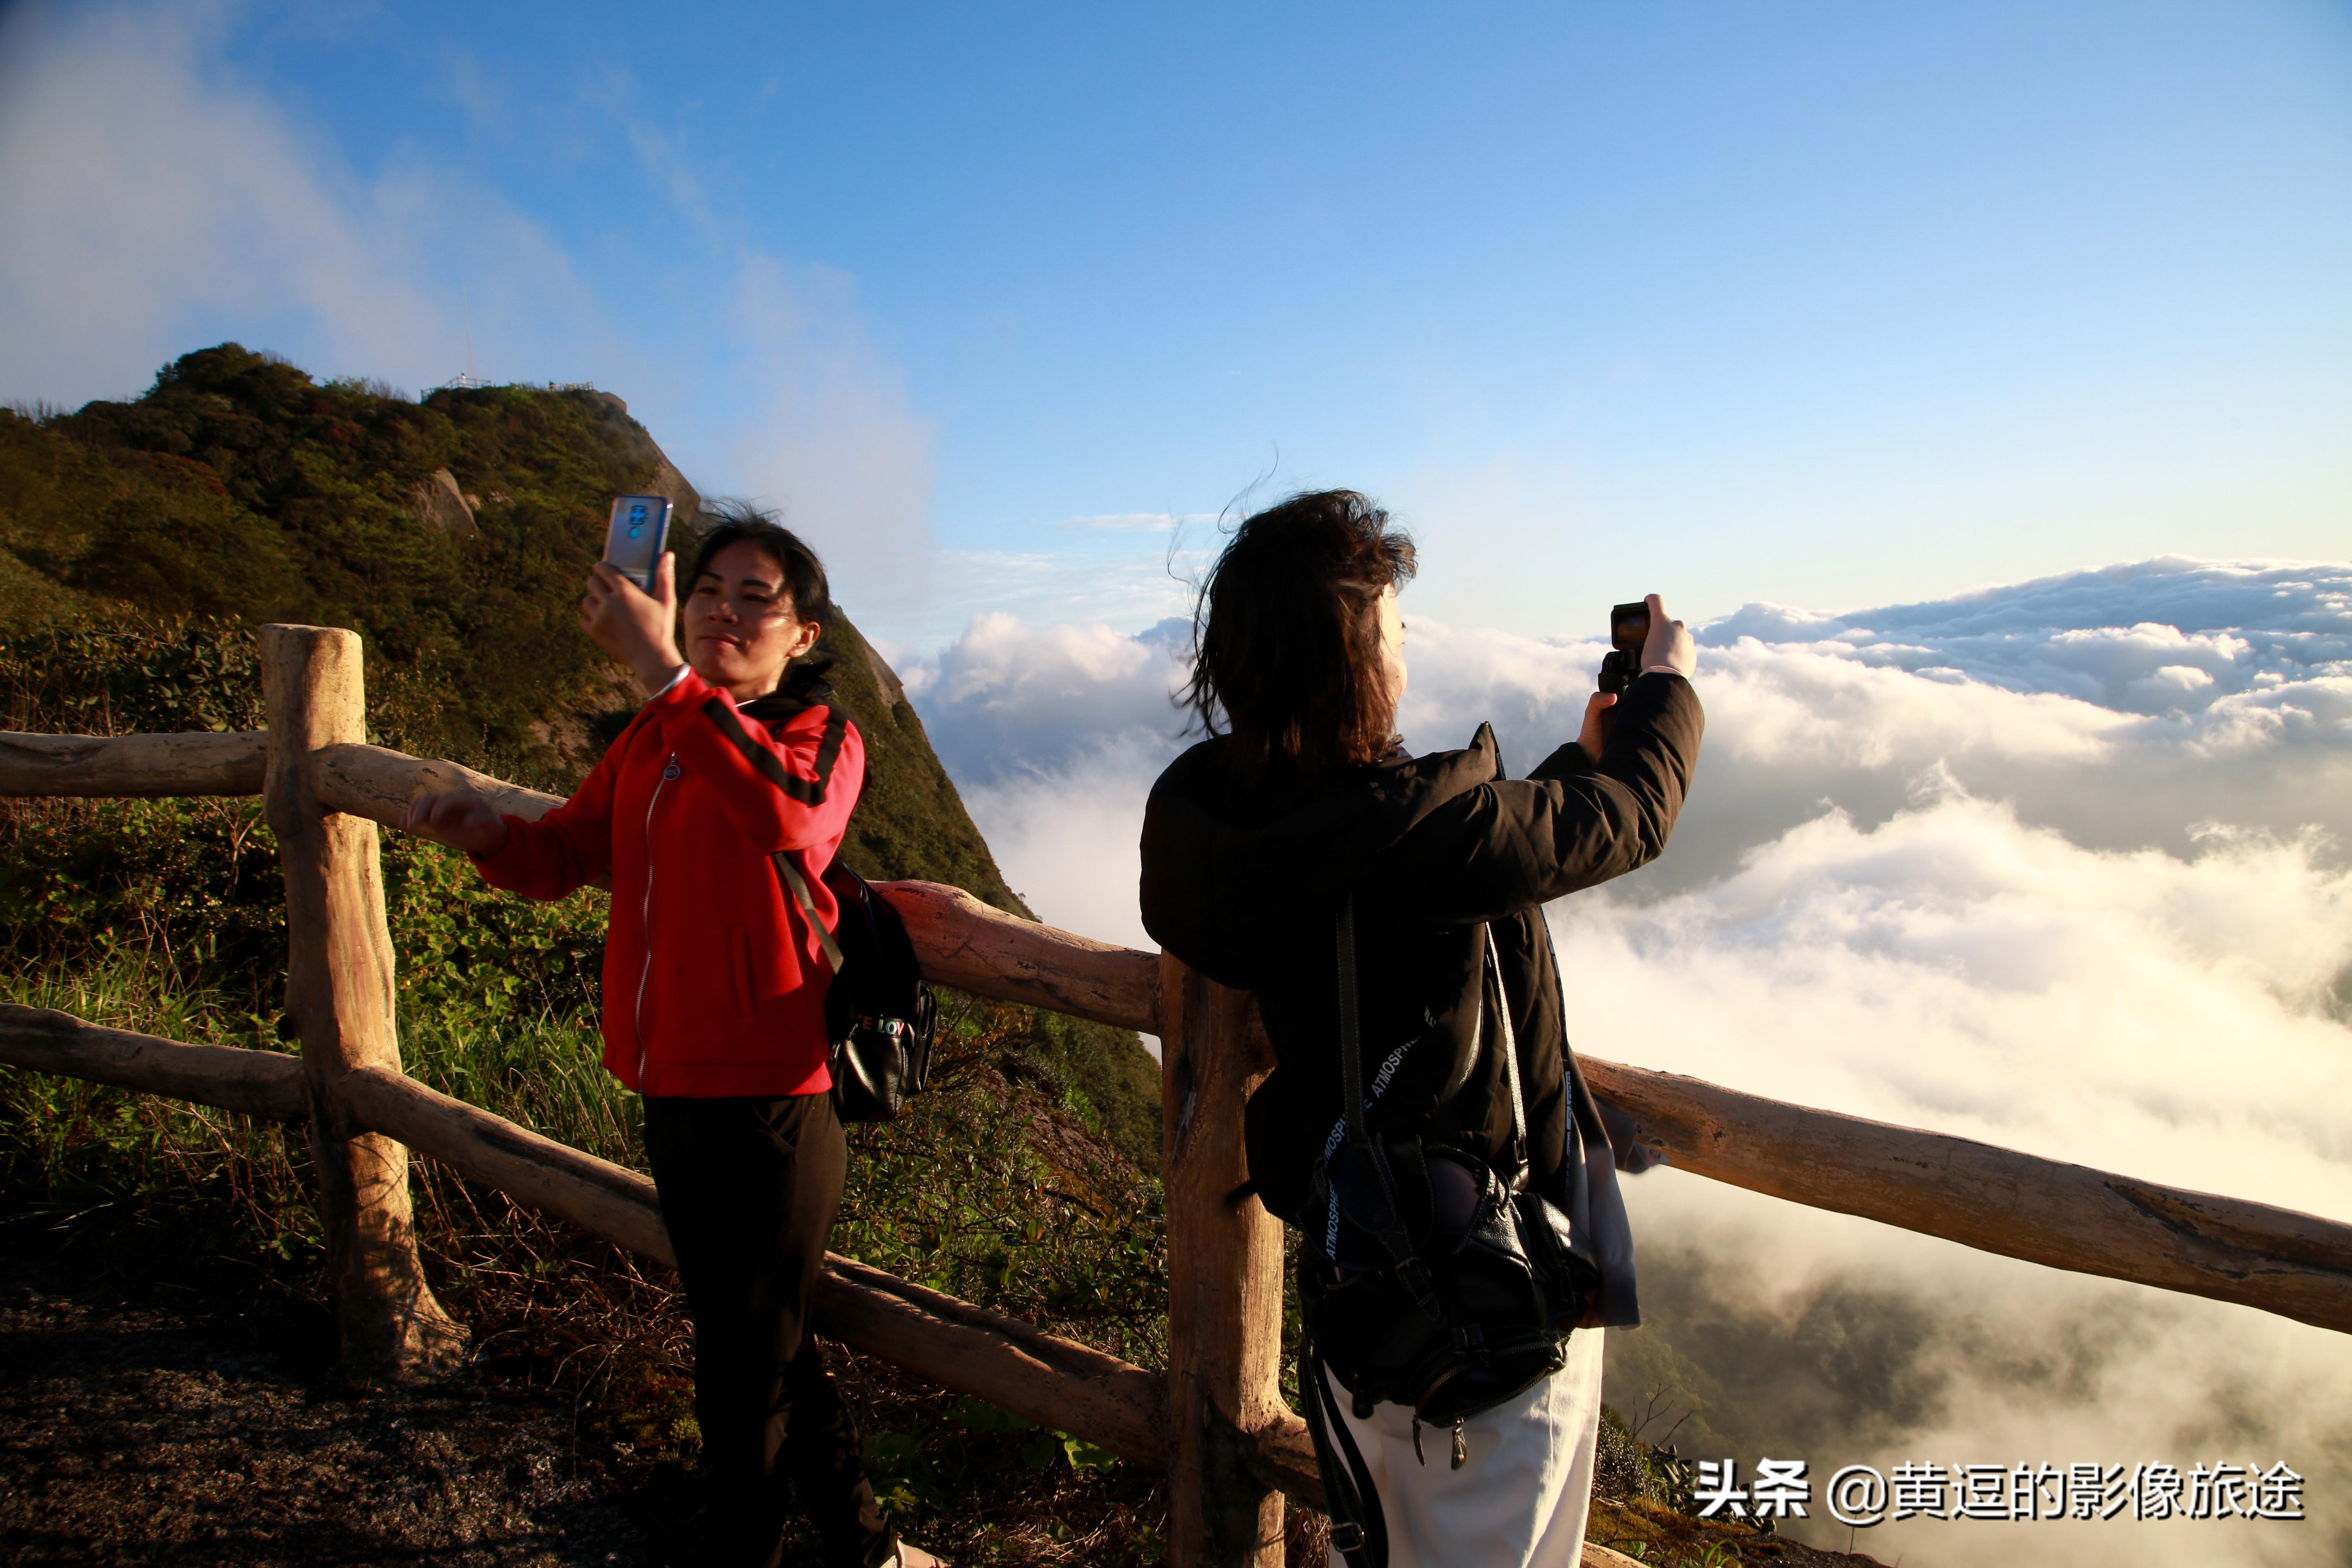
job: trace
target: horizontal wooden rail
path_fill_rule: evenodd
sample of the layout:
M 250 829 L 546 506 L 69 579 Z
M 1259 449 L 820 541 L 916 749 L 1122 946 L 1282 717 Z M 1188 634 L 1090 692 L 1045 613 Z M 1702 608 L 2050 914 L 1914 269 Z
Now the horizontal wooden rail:
M 831 1254 L 814 1308 L 819 1329 L 835 1339 L 908 1367 L 930 1379 L 1145 1463 L 1161 1463 L 1163 1391 L 1153 1375 L 1101 1352 Z M 664 1264 L 674 1264 L 654 1184 L 641 1174 L 556 1142 L 489 1112 L 386 1071 L 351 1074 L 346 1105 L 356 1124 L 385 1134 L 513 1197 Z
M 309 755 L 311 788 L 322 808 L 372 819 L 384 826 L 400 828 L 407 803 L 421 795 L 463 789 L 481 796 L 501 813 L 534 822 L 562 803 L 565 797 L 528 789 L 445 760 L 421 759 L 375 745 L 347 743 L 320 746 Z
M 1632 1117 L 1641 1141 L 1664 1149 L 1675 1167 L 1795 1203 L 1851 1214 L 2024 1260 L 2252 1306 L 2333 1331 L 2352 1332 L 2352 1225 L 2243 1200 L 2182 1190 L 1969 1140 L 1772 1100 L 1684 1077 L 1579 1057 L 1591 1089 Z
M 0 1062 L 163 1095 L 281 1121 L 295 1121 L 307 1115 L 308 1096 L 300 1059 L 295 1056 L 229 1047 L 191 1045 L 93 1025 L 60 1011 L 15 1005 L 0 1005 Z
M 2249 1305 L 2339 1331 L 2352 1332 L 2352 1225 L 2257 1203 L 2183 1190 L 1963 1139 L 1775 1101 L 1690 1079 L 1584 1058 L 1594 1090 L 1621 1106 L 1678 1168 L 1790 1201 L 1851 1214 L 2029 1261 Z M 1157 1034 L 1161 1012 L 1155 957 L 1005 915 L 955 889 L 917 881 L 883 885 L 907 921 L 926 974 L 945 984 Z M 49 737 L 0 736 L 0 793 L 163 793 L 225 784 L 237 747 L 258 748 L 255 736 Z M 419 760 L 375 746 L 320 747 L 312 764 L 314 786 L 323 806 L 395 825 L 411 797 L 430 789 L 471 787 L 514 815 L 535 819 L 560 801 L 443 762 Z
M 1158 958 L 1005 914 L 955 889 L 918 880 L 879 884 L 906 921 L 925 974 L 935 982 L 986 997 L 1030 1005 L 1146 1033 L 1158 1027 Z M 483 796 L 502 813 L 536 821 L 562 799 L 505 783 L 445 761 L 422 760 L 380 747 L 347 744 L 324 746 L 313 754 L 311 783 L 322 806 L 398 827 L 409 800 L 425 793 L 463 788 Z
M 1114 1356 L 836 1255 L 829 1255 L 814 1310 L 819 1330 L 842 1342 L 896 1363 L 928 1379 L 1155 1468 L 1166 1464 L 1165 1390 L 1159 1377 Z M 381 1068 L 363 1068 L 343 1075 L 339 1109 L 352 1130 L 381 1132 L 520 1201 L 666 1265 L 674 1263 L 651 1180 Z M 47 1009 L 0 1005 L 0 1061 L 296 1121 L 308 1113 L 300 1059 L 268 1052 L 193 1045 L 100 1027 Z
M 1154 1035 L 1160 1029 L 1159 957 L 1101 942 L 1000 911 L 961 889 L 930 882 L 905 880 L 877 884 L 903 919 L 926 978 L 976 994 L 1039 1007 Z
M 266 768 L 267 731 L 149 733 L 103 737 L 0 731 L 0 795 L 136 797 L 257 795 L 262 791 Z

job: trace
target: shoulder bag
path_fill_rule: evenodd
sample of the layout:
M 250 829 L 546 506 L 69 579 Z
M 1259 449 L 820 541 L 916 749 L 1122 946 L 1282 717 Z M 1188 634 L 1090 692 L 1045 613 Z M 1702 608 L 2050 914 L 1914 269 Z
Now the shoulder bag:
M 1384 1568 L 1389 1556 L 1384 1522 L 1374 1485 L 1338 1408 L 1331 1380 L 1345 1387 L 1359 1420 L 1383 1401 L 1412 1407 L 1417 1450 L 1422 1424 L 1452 1429 L 1452 1465 L 1465 1463 L 1464 1420 L 1517 1396 L 1564 1365 L 1563 1346 L 1597 1288 L 1600 1277 L 1561 1209 L 1529 1186 L 1526 1116 L 1511 1007 L 1491 929 L 1485 933 L 1484 973 L 1493 975 L 1513 1117 L 1510 1170 L 1502 1171 L 1473 1152 L 1412 1137 L 1368 1132 L 1351 900 L 1337 917 L 1340 1056 L 1345 1141 L 1317 1165 L 1302 1225 L 1300 1293 L 1305 1321 L 1299 1382 L 1329 1504 L 1333 1545 L 1353 1568 Z M 1484 976 L 1477 1037 L 1484 1039 Z

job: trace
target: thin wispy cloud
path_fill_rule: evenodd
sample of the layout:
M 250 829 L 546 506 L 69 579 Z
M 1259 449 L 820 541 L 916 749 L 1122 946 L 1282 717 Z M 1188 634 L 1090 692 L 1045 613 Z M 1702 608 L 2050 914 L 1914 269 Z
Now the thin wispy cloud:
M 586 95 L 668 208 L 642 219 L 689 230 L 656 296 L 616 302 L 591 284 L 569 247 L 518 201 L 453 169 L 399 160 L 365 174 L 309 122 L 224 63 L 226 20 L 208 5 L 121 5 L 68 8 L 30 4 L 0 12 L 0 195 L 13 220 L 0 226 L 0 397 L 64 403 L 138 394 L 170 358 L 227 336 L 282 353 L 314 374 L 369 376 L 424 389 L 470 369 L 495 382 L 593 382 L 621 392 L 702 489 L 773 504 L 812 537 L 834 566 L 846 602 L 899 613 L 919 612 L 929 585 L 934 432 L 910 399 L 902 366 L 875 341 L 851 275 L 761 249 L 713 195 L 686 136 L 642 112 L 643 92 L 618 72 Z M 478 122 L 501 113 L 500 92 L 469 55 L 453 56 L 439 89 Z
M 1132 512 L 1081 516 L 1066 519 L 1054 525 L 1058 531 L 1082 532 L 1171 533 L 1186 524 L 1216 521 L 1216 513 L 1201 513 Z

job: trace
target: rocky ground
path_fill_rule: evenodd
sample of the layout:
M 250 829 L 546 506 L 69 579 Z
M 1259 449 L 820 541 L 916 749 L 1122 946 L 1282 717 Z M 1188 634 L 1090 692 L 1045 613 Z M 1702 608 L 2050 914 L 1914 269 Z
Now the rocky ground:
M 501 1358 L 483 1358 L 484 1372 L 428 1388 L 352 1387 L 335 1373 L 333 1324 L 324 1307 L 247 1268 L 142 1270 L 118 1258 L 58 1255 L 17 1247 L 0 1250 L 0 1562 L 10 1564 L 248 1565 L 257 1568 L 341 1568 L 413 1563 L 472 1568 L 690 1568 L 693 1492 L 680 1463 L 639 1454 L 593 1411 L 496 1373 Z M 1591 1535 L 1649 1564 L 1771 1563 L 1785 1568 L 1871 1564 L 1631 1500 L 1595 1502 Z M 1008 1518 L 953 1542 L 959 1557 L 993 1557 L 1011 1534 L 1038 1534 L 1038 1520 Z M 885 1368 L 843 1365 L 854 1400 L 887 1408 L 916 1391 L 891 1389 Z M 1293 1519 L 1294 1561 L 1319 1561 L 1320 1520 Z M 1019 1559 L 1063 1560 L 1042 1538 Z M 1086 1542 L 1070 1540 L 1071 1560 L 1087 1560 Z
M 580 1447 L 576 1415 L 567 1404 L 463 1381 L 426 1390 L 353 1389 L 332 1375 L 333 1324 L 318 1307 L 216 1280 L 215 1289 L 142 1280 L 17 1255 L 0 1257 L 0 1560 L 17 1564 L 481 1565 L 670 1564 L 685 1519 L 685 1500 L 628 1486 Z

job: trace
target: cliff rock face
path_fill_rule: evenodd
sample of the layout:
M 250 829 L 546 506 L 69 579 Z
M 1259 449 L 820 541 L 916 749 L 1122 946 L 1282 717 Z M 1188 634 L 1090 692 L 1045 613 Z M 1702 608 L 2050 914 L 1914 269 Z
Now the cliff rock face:
M 414 514 L 418 521 L 459 537 L 478 537 L 480 533 L 474 509 L 448 468 L 438 468 L 414 489 Z

